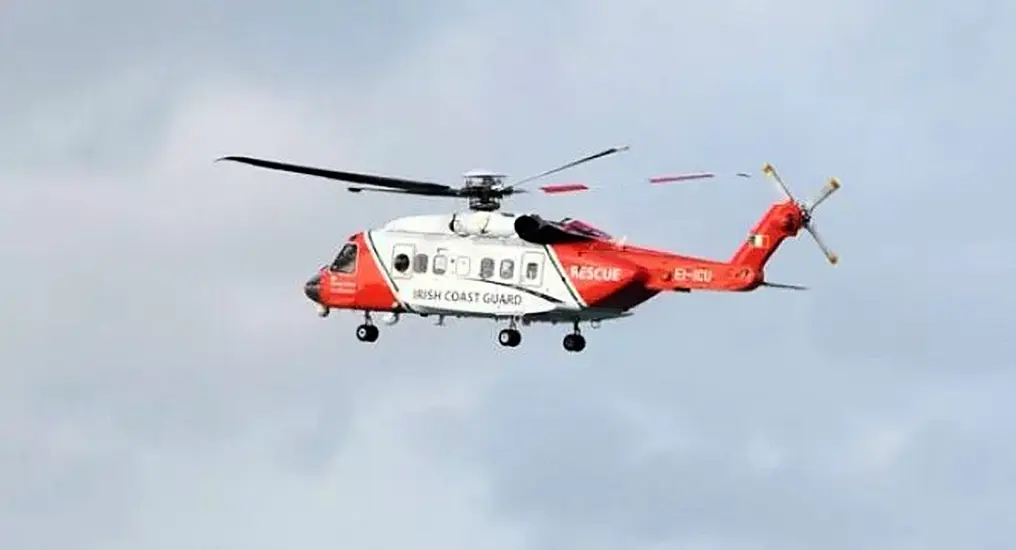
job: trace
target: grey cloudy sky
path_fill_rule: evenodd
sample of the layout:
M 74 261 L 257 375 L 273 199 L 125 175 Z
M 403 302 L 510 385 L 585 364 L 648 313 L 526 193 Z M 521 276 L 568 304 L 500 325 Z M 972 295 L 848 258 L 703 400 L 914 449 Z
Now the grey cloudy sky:
M 444 550 L 858 549 L 1009 548 L 1016 495 L 1013 306 L 1007 155 L 1013 150 L 1016 10 L 1011 2 L 663 2 L 351 2 L 7 1 L 0 13 L 0 244 L 5 270 L 0 318 L 0 538 L 5 549 L 351 548 Z M 439 330 L 418 319 L 384 330 L 375 347 L 356 343 L 352 315 L 318 319 L 299 286 L 349 233 L 399 215 L 446 210 L 453 203 L 351 195 L 327 182 L 210 162 L 223 154 L 250 154 L 378 172 L 452 179 L 472 167 L 490 167 L 520 176 L 620 142 L 633 151 L 568 175 L 605 188 L 584 196 L 516 200 L 516 209 L 583 217 L 633 241 L 726 259 L 776 193 L 759 177 L 660 190 L 643 184 L 648 175 L 679 170 L 755 171 L 769 159 L 804 197 L 837 174 L 845 188 L 819 210 L 817 224 L 844 261 L 832 269 L 807 239 L 783 248 L 769 269 L 772 280 L 812 285 L 812 292 L 660 297 L 631 319 L 590 332 L 587 352 L 573 357 L 560 348 L 561 328 L 533 327 L 518 350 L 498 349 L 493 324 L 458 322 Z

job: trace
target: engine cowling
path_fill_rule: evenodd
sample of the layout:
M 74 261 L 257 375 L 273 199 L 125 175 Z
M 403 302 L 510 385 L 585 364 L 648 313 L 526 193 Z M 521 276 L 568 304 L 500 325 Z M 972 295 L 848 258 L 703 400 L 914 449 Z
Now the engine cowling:
M 571 232 L 552 222 L 546 220 L 535 214 L 518 216 L 514 222 L 514 229 L 519 238 L 534 244 L 548 245 L 589 240 L 589 236 Z
M 457 213 L 452 215 L 448 225 L 450 231 L 460 236 L 508 237 L 515 233 L 510 218 L 504 215 L 487 212 L 469 212 L 467 213 Z

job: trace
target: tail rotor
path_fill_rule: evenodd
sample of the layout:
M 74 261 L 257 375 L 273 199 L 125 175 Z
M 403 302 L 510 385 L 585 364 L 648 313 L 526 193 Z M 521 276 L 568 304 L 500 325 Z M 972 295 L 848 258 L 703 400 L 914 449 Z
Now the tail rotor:
M 825 243 L 813 223 L 813 213 L 817 206 L 827 199 L 840 188 L 840 183 L 835 177 L 831 177 L 826 184 L 810 202 L 801 202 L 796 199 L 770 163 L 766 163 L 762 170 L 764 174 L 774 181 L 779 192 L 797 205 L 802 214 L 802 226 L 812 237 L 829 262 L 834 265 L 838 263 L 839 257 Z

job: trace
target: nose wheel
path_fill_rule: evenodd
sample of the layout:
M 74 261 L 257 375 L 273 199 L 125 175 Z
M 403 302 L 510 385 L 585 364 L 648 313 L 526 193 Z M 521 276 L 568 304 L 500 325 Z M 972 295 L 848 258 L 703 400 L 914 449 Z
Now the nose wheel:
M 575 353 L 583 351 L 586 346 L 586 341 L 584 337 L 580 332 L 578 325 L 575 321 L 573 333 L 566 335 L 563 340 L 563 346 L 566 351 Z
M 365 322 L 356 328 L 356 336 L 359 341 L 371 343 L 376 341 L 379 336 L 379 331 L 378 326 L 374 325 L 369 312 L 365 312 Z

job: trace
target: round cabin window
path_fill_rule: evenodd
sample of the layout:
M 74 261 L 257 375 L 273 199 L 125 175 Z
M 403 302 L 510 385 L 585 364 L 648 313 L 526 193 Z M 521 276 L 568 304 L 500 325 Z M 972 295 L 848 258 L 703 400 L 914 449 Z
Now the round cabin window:
M 410 258 L 405 254 L 399 254 L 394 258 L 393 265 L 394 269 L 400 272 L 404 272 L 408 270 L 410 266 Z

